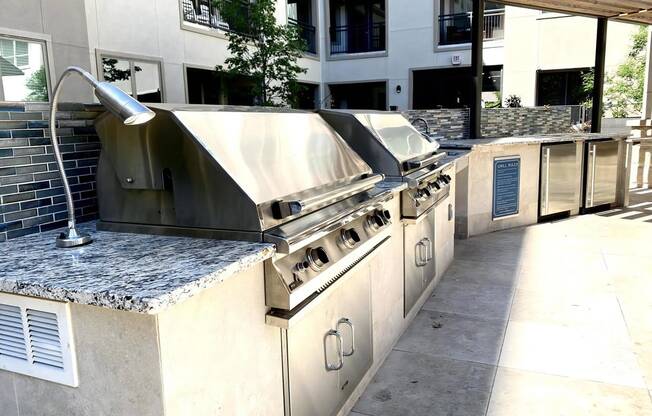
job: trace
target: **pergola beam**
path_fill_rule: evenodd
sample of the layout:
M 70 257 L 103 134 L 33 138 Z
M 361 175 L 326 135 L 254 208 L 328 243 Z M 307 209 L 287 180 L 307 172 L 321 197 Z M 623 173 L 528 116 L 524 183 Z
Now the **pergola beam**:
M 576 15 L 590 17 L 605 17 L 625 22 L 635 23 L 652 24 L 652 1 L 648 0 L 636 0 L 632 1 L 624 0 L 497 0 L 498 3 L 519 7 L 531 8 L 559 13 Z

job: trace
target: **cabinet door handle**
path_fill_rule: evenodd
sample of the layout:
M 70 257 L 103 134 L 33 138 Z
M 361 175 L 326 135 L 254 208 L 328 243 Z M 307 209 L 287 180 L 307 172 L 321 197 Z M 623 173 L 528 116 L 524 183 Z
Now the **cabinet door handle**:
M 343 366 L 343 341 L 340 333 L 336 330 L 331 329 L 325 334 L 324 339 L 324 348 L 326 371 L 335 371 L 340 370 Z M 337 345 L 338 361 L 334 366 L 328 362 L 327 345 L 328 338 L 332 336 L 336 337 Z
M 451 221 L 454 217 L 454 211 L 452 203 L 449 203 L 448 206 L 448 221 Z
M 422 267 L 426 265 L 427 261 L 424 254 L 425 250 L 427 250 L 423 241 L 424 240 L 420 240 L 415 246 L 415 258 L 416 264 L 418 267 Z
M 351 320 L 347 318 L 342 318 L 338 321 L 337 328 L 338 333 L 340 325 L 346 325 L 350 327 L 352 340 L 351 338 L 351 346 L 350 351 L 346 352 L 343 352 L 343 356 L 352 356 L 355 352 L 355 331 L 354 326 Z

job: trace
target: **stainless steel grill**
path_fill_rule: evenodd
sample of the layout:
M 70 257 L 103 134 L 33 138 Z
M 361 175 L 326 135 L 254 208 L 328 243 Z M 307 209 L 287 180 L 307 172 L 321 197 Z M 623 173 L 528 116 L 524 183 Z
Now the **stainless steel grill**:
M 449 192 L 451 177 L 442 173 L 444 166 L 440 166 L 438 162 L 445 157 L 445 152 L 438 152 L 439 146 L 437 142 L 431 142 L 418 132 L 400 113 L 384 112 L 336 110 L 320 110 L 320 114 L 376 172 L 386 175 L 388 180 L 405 181 L 409 188 L 401 194 L 402 217 L 415 218 L 427 211 L 440 200 L 446 197 Z
M 103 144 L 98 168 L 99 227 L 107 230 L 196 236 L 271 242 L 276 244 L 277 254 L 265 266 L 267 304 L 272 307 L 290 310 L 307 299 L 332 278 L 350 254 L 373 249 L 373 244 L 386 235 L 390 221 L 383 204 L 393 197 L 391 192 L 374 187 L 384 176 L 375 173 L 319 115 L 313 113 L 265 108 L 158 104 L 150 106 L 157 114 L 151 123 L 139 127 L 125 126 L 109 115 L 103 115 L 95 123 Z
M 449 196 L 452 178 L 446 173 L 451 166 L 438 163 L 447 154 L 438 151 L 439 146 L 436 142 L 432 142 L 419 133 L 400 113 L 359 111 L 321 110 L 320 114 L 376 172 L 387 175 L 387 179 L 406 182 L 408 186 L 401 194 L 401 214 L 403 218 L 404 246 L 404 312 L 406 316 L 436 276 L 435 253 L 435 223 L 438 204 Z

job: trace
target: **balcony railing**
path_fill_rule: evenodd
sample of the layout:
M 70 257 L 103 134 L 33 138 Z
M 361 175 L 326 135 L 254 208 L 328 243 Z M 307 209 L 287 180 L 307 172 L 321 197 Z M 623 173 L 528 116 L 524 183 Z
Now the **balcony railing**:
M 300 36 L 306 43 L 306 52 L 316 54 L 316 30 L 315 26 L 290 18 L 288 18 L 288 23 L 292 25 L 296 26 Z
M 248 22 L 249 8 L 249 1 L 240 1 L 242 12 L 242 18 L 237 21 L 223 17 L 220 13 L 217 7 L 214 6 L 212 0 L 182 0 L 183 16 L 184 21 L 191 23 L 197 24 L 215 29 L 220 29 L 226 31 L 234 31 L 244 33 L 250 33 L 250 30 L 244 22 Z M 199 7 L 195 8 L 195 3 Z
M 461 13 L 445 15 L 440 15 L 439 20 L 440 34 L 439 45 L 445 45 L 471 43 L 471 32 L 472 12 Z M 504 38 L 504 19 L 505 9 L 493 9 L 485 11 L 483 24 L 484 40 L 495 40 Z
M 357 53 L 380 51 L 385 51 L 385 21 L 372 24 L 335 26 L 330 28 L 330 51 L 332 55 L 336 54 Z

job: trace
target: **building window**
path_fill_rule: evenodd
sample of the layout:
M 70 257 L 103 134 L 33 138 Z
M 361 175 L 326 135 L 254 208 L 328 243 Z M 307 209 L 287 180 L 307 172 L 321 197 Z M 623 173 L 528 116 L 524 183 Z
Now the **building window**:
M 330 22 L 330 55 L 358 53 L 385 51 L 386 29 L 386 23 L 385 0 L 355 0 L 351 1 L 341 0 L 331 0 L 329 4 Z
M 28 101 L 45 102 L 49 100 L 48 73 L 45 56 L 45 43 L 37 41 L 0 37 L 0 101 Z
M 471 43 L 472 4 L 473 6 L 473 0 L 442 0 L 439 18 L 439 45 L 449 45 Z M 485 40 L 495 40 L 504 38 L 504 21 L 505 9 L 504 5 L 488 2 L 485 5 L 485 9 L 483 25 L 483 34 Z
M 101 78 L 105 81 L 112 83 L 124 91 L 140 101 L 145 102 L 158 103 L 163 102 L 163 97 L 161 75 L 161 66 L 160 62 L 137 59 L 106 56 L 101 56 Z
M 316 84 L 312 84 L 308 83 L 298 82 L 296 94 L 293 101 L 292 106 L 293 108 L 305 110 L 312 110 L 320 108 L 319 97 L 319 86 Z
M 188 103 L 193 104 L 243 105 L 248 106 L 255 105 L 260 101 L 252 94 L 254 80 L 248 76 L 230 74 L 213 70 L 195 68 L 187 67 L 186 72 Z
M 330 102 L 331 108 L 338 109 L 357 109 L 380 110 L 387 110 L 387 86 L 386 82 L 364 82 L 360 83 L 336 84 L 329 85 L 330 93 Z
M 233 17 L 222 16 L 219 9 L 213 0 L 181 0 L 182 15 L 184 22 L 208 28 L 226 31 L 232 31 L 247 34 L 251 34 L 251 29 L 249 26 L 250 0 L 234 0 L 239 12 L 237 16 Z
M 537 76 L 537 106 L 552 105 L 579 105 L 590 100 L 592 96 L 592 90 L 587 88 L 585 79 L 591 72 L 591 68 L 579 68 L 575 69 L 538 71 Z
M 288 24 L 293 25 L 297 28 L 299 35 L 306 43 L 306 52 L 313 54 L 317 53 L 316 28 L 313 24 L 313 15 L 312 0 L 288 0 L 287 5 Z

